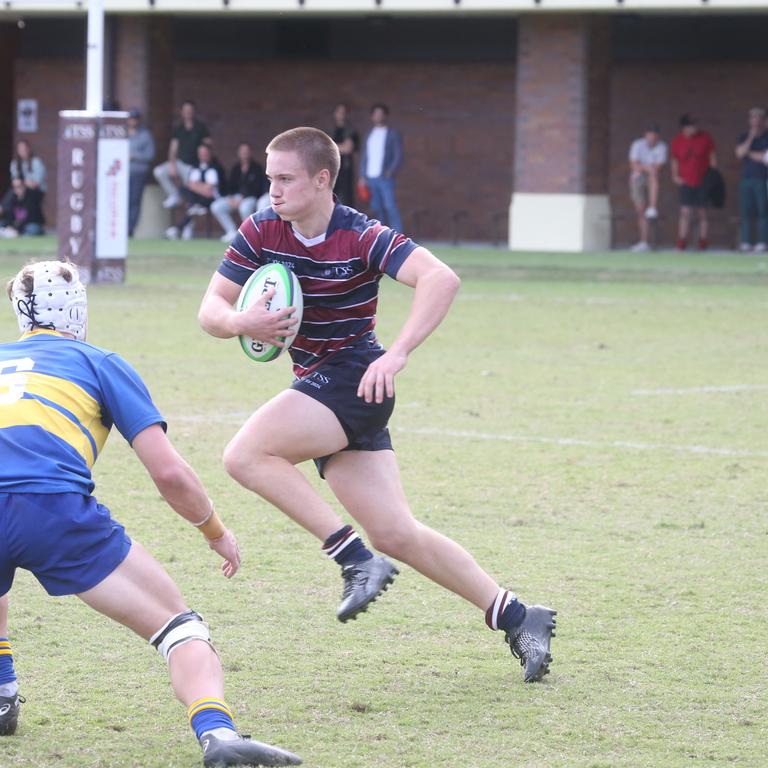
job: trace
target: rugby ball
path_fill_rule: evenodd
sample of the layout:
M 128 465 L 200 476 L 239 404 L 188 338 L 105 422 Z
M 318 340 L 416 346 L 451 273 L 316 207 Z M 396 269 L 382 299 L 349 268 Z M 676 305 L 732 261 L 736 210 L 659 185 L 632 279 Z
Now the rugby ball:
M 240 345 L 247 356 L 252 360 L 259 362 L 267 362 L 273 360 L 290 347 L 294 340 L 301 322 L 303 311 L 303 297 L 298 279 L 293 272 L 281 264 L 271 263 L 261 267 L 252 274 L 241 290 L 236 307 L 238 311 L 243 311 L 253 304 L 271 288 L 275 289 L 274 295 L 266 304 L 267 310 L 276 312 L 290 306 L 296 308 L 292 316 L 298 320 L 291 335 L 283 338 L 286 346 L 280 347 L 254 339 L 245 335 L 239 335 Z

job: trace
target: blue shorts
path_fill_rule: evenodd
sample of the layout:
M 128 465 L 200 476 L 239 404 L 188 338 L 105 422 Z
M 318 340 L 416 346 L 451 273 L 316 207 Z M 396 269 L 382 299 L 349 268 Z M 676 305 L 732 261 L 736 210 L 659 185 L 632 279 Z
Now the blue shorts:
M 7 593 L 11 587 L 17 567 L 31 571 L 48 593 L 54 596 L 82 593 L 95 586 L 110 574 L 126 557 L 132 544 L 122 525 L 112 519 L 109 510 L 93 497 L 75 493 L 45 494 L 17 493 L 0 493 L 0 595 Z
M 361 378 L 370 364 L 385 352 L 380 349 L 354 349 L 337 352 L 323 362 L 311 373 L 294 381 L 291 388 L 307 395 L 328 407 L 336 416 L 348 439 L 348 444 L 344 450 L 373 451 L 393 449 L 387 424 L 395 406 L 395 398 L 385 398 L 383 403 L 366 403 L 364 399 L 356 395 Z M 331 455 L 314 459 L 320 476 L 324 478 L 324 468 Z

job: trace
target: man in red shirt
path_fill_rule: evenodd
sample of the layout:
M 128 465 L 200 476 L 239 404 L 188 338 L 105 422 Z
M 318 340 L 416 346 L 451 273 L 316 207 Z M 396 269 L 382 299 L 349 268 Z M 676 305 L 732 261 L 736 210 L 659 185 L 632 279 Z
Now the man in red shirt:
M 671 168 L 673 181 L 680 187 L 680 212 L 679 216 L 677 248 L 683 251 L 686 247 L 693 210 L 696 209 L 699 225 L 698 249 L 706 249 L 708 229 L 707 209 L 708 203 L 705 177 L 710 167 L 716 167 L 715 143 L 709 133 L 699 129 L 696 119 L 685 113 L 680 120 L 680 131 L 671 143 Z

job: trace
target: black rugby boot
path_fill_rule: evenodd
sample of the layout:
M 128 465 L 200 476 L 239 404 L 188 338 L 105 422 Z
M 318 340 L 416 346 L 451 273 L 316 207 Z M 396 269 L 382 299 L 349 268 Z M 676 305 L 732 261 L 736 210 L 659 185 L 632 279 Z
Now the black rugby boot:
M 375 601 L 380 594 L 388 589 L 389 585 L 393 583 L 395 577 L 400 571 L 383 557 L 375 555 L 365 561 L 350 564 L 342 567 L 342 575 L 344 582 L 342 601 L 337 609 L 336 615 L 339 621 L 345 622 L 351 619 L 355 619 L 358 613 L 366 611 L 370 603 Z
M 203 765 L 207 768 L 225 768 L 229 766 L 281 766 L 300 765 L 303 761 L 297 755 L 277 747 L 251 740 L 249 736 L 242 736 L 234 740 L 225 740 L 219 739 L 210 733 L 206 733 L 201 737 L 200 742 L 203 752 L 204 760 Z
M 511 651 L 514 657 L 519 659 L 524 671 L 524 682 L 535 682 L 541 680 L 549 671 L 549 665 L 553 659 L 550 653 L 550 641 L 555 635 L 554 631 L 556 623 L 555 616 L 557 611 L 538 605 L 526 607 L 526 616 L 522 624 L 514 630 L 506 633 L 505 640 L 510 646 Z
M 17 694 L 9 697 L 0 696 L 0 736 L 13 735 L 17 728 L 20 709 L 20 703 L 24 703 L 25 699 Z

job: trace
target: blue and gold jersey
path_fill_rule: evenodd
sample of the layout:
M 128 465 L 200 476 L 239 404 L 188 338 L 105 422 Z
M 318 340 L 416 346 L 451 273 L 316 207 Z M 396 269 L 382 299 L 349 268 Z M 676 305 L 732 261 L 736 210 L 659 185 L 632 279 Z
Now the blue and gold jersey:
M 165 424 L 139 375 L 118 355 L 47 330 L 24 334 L 18 342 L 0 345 L 0 493 L 92 493 L 94 485 L 90 470 L 104 445 L 113 423 L 129 443 L 143 430 L 154 424 Z

